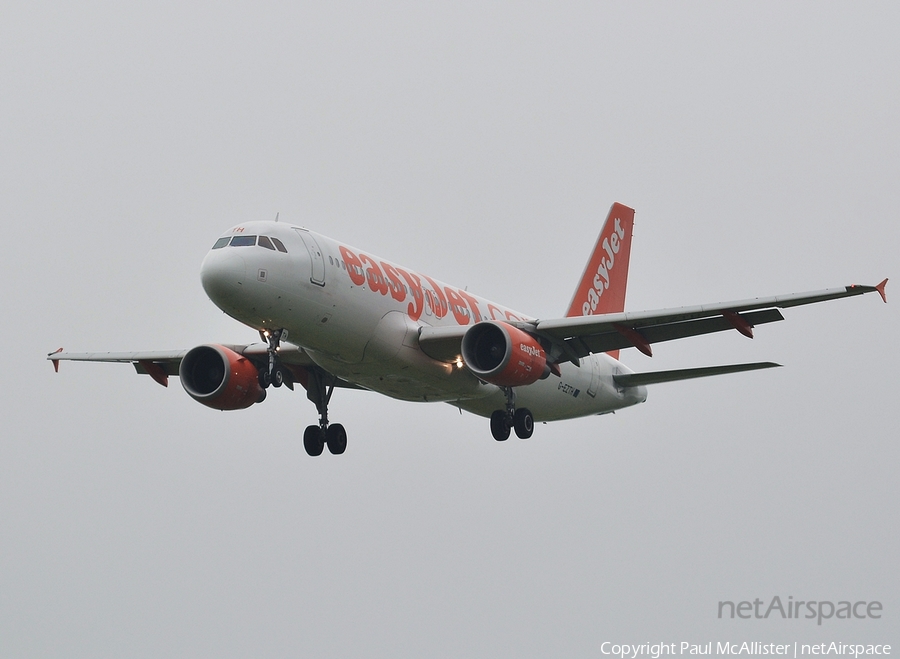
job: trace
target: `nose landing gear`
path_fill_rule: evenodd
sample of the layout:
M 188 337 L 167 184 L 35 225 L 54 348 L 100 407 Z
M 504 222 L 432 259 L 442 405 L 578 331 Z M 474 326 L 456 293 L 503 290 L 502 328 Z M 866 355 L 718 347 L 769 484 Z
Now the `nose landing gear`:
M 515 390 L 511 387 L 503 387 L 507 400 L 505 410 L 497 410 L 492 413 L 490 420 L 491 433 L 496 441 L 504 441 L 508 439 L 511 429 L 515 430 L 516 435 L 521 439 L 527 439 L 532 436 L 534 429 L 534 421 L 532 413 L 526 408 L 516 408 L 515 402 L 516 398 Z
M 268 352 L 268 362 L 267 367 L 259 371 L 259 383 L 262 388 L 266 389 L 270 386 L 278 388 L 285 384 L 291 389 L 293 389 L 293 382 L 290 372 L 278 363 L 277 353 L 281 340 L 287 337 L 287 330 L 281 329 L 260 332 L 260 336 L 268 343 L 267 354 Z

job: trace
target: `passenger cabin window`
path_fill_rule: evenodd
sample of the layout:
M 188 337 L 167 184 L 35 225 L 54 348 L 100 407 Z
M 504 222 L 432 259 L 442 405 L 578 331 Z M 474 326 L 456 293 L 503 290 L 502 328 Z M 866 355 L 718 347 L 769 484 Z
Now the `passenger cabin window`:
M 241 235 L 236 235 L 231 240 L 231 246 L 237 247 L 244 246 L 254 246 L 256 243 L 257 236 L 253 235 L 249 236 Z
M 258 241 L 258 245 L 273 251 L 276 249 L 269 238 L 265 236 L 259 236 Z
M 277 238 L 272 237 L 271 240 L 274 245 L 279 252 L 287 253 L 287 250 L 282 242 Z
M 224 247 L 230 242 L 230 237 L 224 237 L 217 240 L 211 249 L 219 249 Z

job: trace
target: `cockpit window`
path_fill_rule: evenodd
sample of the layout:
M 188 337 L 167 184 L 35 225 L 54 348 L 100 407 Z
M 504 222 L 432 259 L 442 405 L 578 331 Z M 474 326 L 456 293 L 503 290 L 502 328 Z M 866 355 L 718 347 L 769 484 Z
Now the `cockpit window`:
M 279 252 L 287 253 L 287 250 L 282 242 L 278 239 L 274 237 L 270 238 Z
M 235 235 L 231 240 L 231 245 L 236 247 L 241 246 L 254 246 L 256 243 L 257 236 L 253 235 L 248 236 L 244 235 Z
M 263 247 L 274 251 L 275 249 L 271 241 L 268 237 L 264 236 L 259 236 L 258 241 L 258 245 Z
M 224 247 L 230 242 L 230 237 L 224 237 L 217 240 L 211 249 L 219 249 Z

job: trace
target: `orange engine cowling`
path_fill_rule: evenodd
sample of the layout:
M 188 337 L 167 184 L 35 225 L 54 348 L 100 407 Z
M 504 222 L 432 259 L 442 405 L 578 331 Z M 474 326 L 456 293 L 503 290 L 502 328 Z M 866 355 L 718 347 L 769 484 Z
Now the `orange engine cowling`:
M 476 324 L 467 331 L 462 340 L 462 356 L 467 368 L 484 381 L 500 386 L 518 386 L 527 385 L 548 376 L 551 371 L 546 359 L 545 351 L 533 336 L 507 323 L 495 321 L 485 321 Z
M 219 410 L 234 410 L 246 408 L 263 399 L 265 392 L 260 385 L 258 370 L 251 361 L 230 349 L 219 345 L 209 344 L 196 347 L 187 352 L 181 362 L 179 376 L 184 389 L 195 400 L 209 407 Z

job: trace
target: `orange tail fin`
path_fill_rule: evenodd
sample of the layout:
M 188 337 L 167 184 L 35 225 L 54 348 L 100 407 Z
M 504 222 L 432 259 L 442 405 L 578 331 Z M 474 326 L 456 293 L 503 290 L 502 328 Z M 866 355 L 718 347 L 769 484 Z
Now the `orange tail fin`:
M 567 312 L 566 317 L 615 313 L 624 311 L 626 288 L 634 219 L 634 210 L 619 203 L 614 203 L 611 208 L 580 282 Z M 618 350 L 608 353 L 618 359 Z

